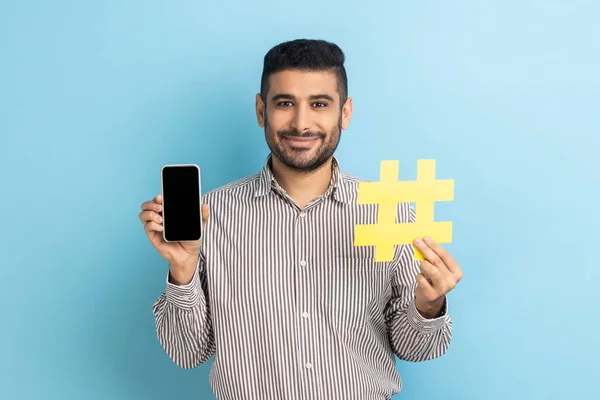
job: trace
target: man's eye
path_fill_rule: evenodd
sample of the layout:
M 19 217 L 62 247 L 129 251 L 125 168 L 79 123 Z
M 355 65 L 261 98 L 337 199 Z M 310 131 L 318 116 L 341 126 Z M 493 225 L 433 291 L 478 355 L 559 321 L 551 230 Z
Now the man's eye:
M 318 102 L 314 103 L 314 106 L 318 108 L 326 107 L 327 105 L 327 103 L 323 102 Z
M 279 107 L 288 107 L 292 105 L 293 104 L 289 101 L 282 101 L 284 102 L 280 102 L 276 105 Z

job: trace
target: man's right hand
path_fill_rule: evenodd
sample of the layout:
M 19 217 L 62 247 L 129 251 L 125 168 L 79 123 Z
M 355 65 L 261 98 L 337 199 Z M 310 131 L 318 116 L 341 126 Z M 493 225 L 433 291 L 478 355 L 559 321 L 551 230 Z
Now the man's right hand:
M 193 277 L 198 263 L 198 254 L 201 243 L 201 240 L 190 242 L 166 242 L 163 237 L 162 212 L 162 195 L 160 194 L 153 199 L 145 202 L 141 206 L 142 210 L 139 215 L 139 219 L 143 224 L 146 232 L 151 243 L 157 250 L 162 257 L 169 262 L 169 279 L 171 283 L 178 285 L 184 285 L 190 283 Z M 204 203 L 201 210 L 202 216 L 202 229 L 203 233 L 208 217 L 208 206 Z

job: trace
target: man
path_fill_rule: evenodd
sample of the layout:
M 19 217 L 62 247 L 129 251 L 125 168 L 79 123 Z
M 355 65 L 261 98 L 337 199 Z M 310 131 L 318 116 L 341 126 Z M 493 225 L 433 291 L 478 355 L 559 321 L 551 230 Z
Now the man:
M 348 94 L 343 52 L 335 45 L 324 41 L 298 40 L 279 44 L 266 54 L 260 92 L 256 97 L 256 114 L 271 152 L 261 172 L 209 192 L 203 198 L 204 240 L 192 243 L 167 243 L 162 240 L 161 195 L 143 204 L 140 216 L 151 243 L 169 263 L 165 292 L 153 304 L 158 339 L 170 357 L 182 368 L 192 368 L 215 356 L 209 381 L 218 399 L 388 399 L 402 388 L 394 357 L 414 362 L 437 358 L 447 351 L 453 331 L 445 296 L 463 276 L 460 268 L 452 256 L 434 241 L 414 241 L 427 259 L 420 263 L 412 258 L 412 245 L 397 246 L 393 262 L 374 262 L 374 248 L 353 246 L 354 225 L 377 222 L 377 205 L 357 205 L 357 191 L 359 179 L 342 172 L 334 155 L 342 130 L 348 127 L 352 112 L 352 101 Z M 398 222 L 414 222 L 414 213 L 409 203 L 398 205 Z

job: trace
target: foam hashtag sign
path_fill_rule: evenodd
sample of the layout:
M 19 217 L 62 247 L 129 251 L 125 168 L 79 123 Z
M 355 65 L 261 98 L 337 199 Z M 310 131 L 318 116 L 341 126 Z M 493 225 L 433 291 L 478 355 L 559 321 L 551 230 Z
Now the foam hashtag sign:
M 452 222 L 434 222 L 434 202 L 439 201 L 452 201 L 454 196 L 454 180 L 435 180 L 436 167 L 435 160 L 417 160 L 417 179 L 413 181 L 398 181 L 399 161 L 382 161 L 380 171 L 380 182 L 360 182 L 358 189 L 358 204 L 378 204 L 377 224 L 355 225 L 354 246 L 375 246 L 375 261 L 393 261 L 395 245 L 406 244 L 412 244 L 416 237 L 429 236 L 439 243 L 450 243 L 452 239 Z M 397 205 L 402 202 L 415 203 L 415 209 L 416 215 L 414 223 L 396 223 Z M 423 254 L 415 246 L 414 255 L 415 260 L 423 260 Z

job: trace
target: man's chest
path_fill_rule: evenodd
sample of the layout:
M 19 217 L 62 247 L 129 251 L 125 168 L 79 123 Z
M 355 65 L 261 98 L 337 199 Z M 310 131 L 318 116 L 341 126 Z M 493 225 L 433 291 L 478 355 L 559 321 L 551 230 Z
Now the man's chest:
M 227 224 L 215 224 L 210 232 L 210 240 L 218 240 L 218 246 L 213 243 L 206 248 L 206 263 L 213 305 L 219 311 L 247 310 L 249 319 L 264 318 L 267 314 L 270 320 L 277 320 L 277 313 L 311 316 L 319 315 L 335 325 L 347 328 L 358 325 L 376 315 L 381 315 L 390 293 L 390 263 L 374 261 L 374 248 L 354 246 L 354 228 L 357 223 L 364 223 L 371 218 L 356 211 L 328 213 L 317 210 L 293 213 L 272 213 L 268 215 L 246 211 Z

